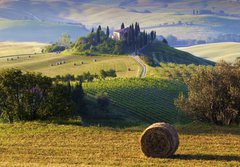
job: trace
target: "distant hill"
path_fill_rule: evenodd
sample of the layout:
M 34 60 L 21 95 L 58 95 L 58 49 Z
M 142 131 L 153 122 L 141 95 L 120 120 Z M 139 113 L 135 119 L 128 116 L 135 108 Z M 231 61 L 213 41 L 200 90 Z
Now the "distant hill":
M 67 32 L 72 38 L 74 41 L 77 37 L 87 35 L 88 31 L 83 25 L 79 24 L 57 23 L 59 22 L 48 22 L 44 21 L 42 22 L 31 20 L 0 20 L 0 41 L 35 41 L 48 43 L 52 42 L 56 42 L 61 35 L 63 33 Z
M 178 37 L 180 39 L 201 39 L 205 40 L 211 37 L 215 37 L 220 34 L 239 34 L 240 24 L 240 0 L 234 0 L 167 0 L 121 0 L 117 1 L 107 0 L 86 0 L 76 1 L 54 0 L 44 1 L 26 0 L 16 1 L 0 0 L 0 18 L 10 20 L 28 20 L 40 22 L 40 27 L 45 27 L 50 22 L 58 23 L 61 22 L 67 23 L 71 22 L 84 24 L 89 29 L 97 26 L 100 24 L 104 27 L 109 26 L 113 29 L 118 29 L 120 24 L 123 22 L 127 25 L 134 22 L 139 22 L 146 31 L 156 30 L 158 35 L 162 35 L 166 36 L 171 34 Z M 84 33 L 84 27 L 74 27 L 67 25 L 61 25 L 63 26 L 47 27 L 53 29 L 49 34 L 57 34 L 53 31 L 73 31 L 74 28 L 79 28 L 78 34 L 83 31 Z M 199 15 L 193 15 L 193 10 L 199 11 Z M 11 32 L 12 30 L 5 27 L 3 31 Z M 2 36 L 0 33 L 0 40 L 6 40 Z M 77 34 L 73 32 L 72 36 L 75 38 Z M 21 39 L 17 35 L 12 38 Z M 2 25 L 0 22 L 0 29 L 3 30 Z M 43 33 L 46 29 L 36 33 Z M 27 32 L 21 31 L 22 34 Z M 22 27 L 15 27 L 21 29 L 21 28 Z M 30 24 L 36 24 L 35 22 Z
M 167 45 L 162 42 L 155 42 L 152 44 L 150 44 L 141 51 L 148 59 L 147 61 L 150 61 L 150 65 L 151 64 L 154 66 L 158 66 L 160 62 L 165 63 L 185 64 L 187 65 L 191 64 L 200 65 L 214 65 L 215 63 L 206 59 L 197 57 L 187 52 L 176 49 Z
M 233 62 L 238 58 L 239 60 L 240 56 L 240 43 L 227 42 L 225 43 L 217 43 L 201 45 L 193 46 L 192 47 L 178 48 L 179 49 L 193 54 L 199 57 L 207 59 L 212 61 L 217 62 L 221 60 L 224 60 L 228 62 Z

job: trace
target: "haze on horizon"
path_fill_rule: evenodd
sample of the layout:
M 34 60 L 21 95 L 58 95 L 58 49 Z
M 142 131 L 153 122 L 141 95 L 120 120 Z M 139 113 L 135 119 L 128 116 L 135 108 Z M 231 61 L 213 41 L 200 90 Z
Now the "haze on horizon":
M 156 30 L 158 36 L 164 36 L 173 35 L 180 39 L 184 39 L 207 40 L 211 38 L 216 38 L 220 35 L 228 34 L 239 35 L 240 25 L 240 0 L 173 0 L 169 1 L 165 0 L 107 0 L 82 0 L 78 1 L 50 0 L 45 1 L 41 0 L 0 0 L 0 41 L 26 41 L 53 42 L 57 40 L 62 33 L 66 32 L 70 34 L 73 40 L 80 36 L 86 35 L 90 31 L 92 27 L 96 27 L 101 24 L 103 28 L 109 26 L 111 30 L 118 29 L 122 21 L 127 25 L 138 21 L 146 31 Z

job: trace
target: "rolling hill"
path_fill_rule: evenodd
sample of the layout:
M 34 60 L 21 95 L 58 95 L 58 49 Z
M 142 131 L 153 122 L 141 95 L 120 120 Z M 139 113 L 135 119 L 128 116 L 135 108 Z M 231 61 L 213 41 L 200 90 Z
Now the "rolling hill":
M 125 55 L 123 56 L 106 55 L 93 57 L 87 56 L 68 56 L 60 54 L 53 53 L 49 53 L 43 54 L 41 52 L 44 47 L 48 45 L 44 43 L 28 42 L 0 42 L 0 69 L 11 68 L 18 68 L 24 70 L 43 73 L 45 75 L 53 77 L 57 75 L 65 75 L 67 74 L 80 75 L 85 72 L 91 72 L 92 74 L 99 73 L 101 69 L 107 70 L 111 69 L 115 69 L 118 77 L 138 77 L 141 72 L 141 66 L 133 59 Z M 66 62 L 60 65 L 55 65 L 59 62 Z
M 234 43 L 231 42 L 227 43 L 216 43 L 210 44 L 200 45 L 189 47 L 177 48 L 179 49 L 193 54 L 199 57 L 212 61 L 217 62 L 221 60 L 224 60 L 228 62 L 233 62 L 240 58 L 240 43 Z
M 156 41 L 152 43 L 143 48 L 141 51 L 144 55 L 148 57 L 150 62 L 152 61 L 153 66 L 159 66 L 159 63 L 168 63 L 183 64 L 187 65 L 191 64 L 200 65 L 213 65 L 215 64 L 211 61 L 201 58 L 195 56 L 187 52 L 182 51 L 174 48 L 167 45 L 162 42 L 160 42 Z
M 32 41 L 45 42 L 49 43 L 52 42 L 56 42 L 62 34 L 66 32 L 67 33 L 71 36 L 72 40 L 75 40 L 77 37 L 86 35 L 89 32 L 83 25 L 79 24 L 72 24 L 61 22 L 62 23 L 57 22 L 53 22 L 43 21 L 40 22 L 35 20 L 1 20 L 0 18 L 0 41 L 20 41 L 18 42 L 27 41 Z
M 89 1 L 85 0 L 79 1 L 65 1 L 61 0 L 37 1 L 33 0 L 13 1 L 2 0 L 0 4 L 0 18 L 4 19 L 5 25 L 3 27 L 0 22 L 0 28 L 2 31 L 0 40 L 7 40 L 4 34 L 12 35 L 7 32 L 14 32 L 14 30 L 20 29 L 18 33 L 13 34 L 11 39 L 20 40 L 33 40 L 16 34 L 28 34 L 24 29 L 32 28 L 37 30 L 33 32 L 30 31 L 29 34 L 41 34 L 42 36 L 37 36 L 34 38 L 38 41 L 43 41 L 42 37 L 45 34 L 52 34 L 52 38 L 47 38 L 44 40 L 49 42 L 56 38 L 59 33 L 68 32 L 75 38 L 79 35 L 83 35 L 86 30 L 83 24 L 89 29 L 97 26 L 100 24 L 104 27 L 108 26 L 112 29 L 118 29 L 123 21 L 127 25 L 137 21 L 139 22 L 142 28 L 148 31 L 152 30 L 156 30 L 158 35 L 162 35 L 166 36 L 171 34 L 178 37 L 180 39 L 201 39 L 205 40 L 211 37 L 213 38 L 220 34 L 239 34 L 240 24 L 240 2 L 237 0 L 187 0 L 180 1 L 176 0 L 167 1 L 145 0 L 133 0 L 135 1 L 125 0 L 116 1 L 102 0 L 97 1 L 95 0 Z M 210 13 L 203 13 L 199 15 L 193 15 L 193 9 L 201 11 L 210 11 Z M 6 28 L 6 24 L 13 25 L 12 21 L 16 21 L 24 27 L 15 25 L 11 28 Z M 78 26 L 67 23 L 78 23 Z M 52 27 L 48 25 L 52 23 Z

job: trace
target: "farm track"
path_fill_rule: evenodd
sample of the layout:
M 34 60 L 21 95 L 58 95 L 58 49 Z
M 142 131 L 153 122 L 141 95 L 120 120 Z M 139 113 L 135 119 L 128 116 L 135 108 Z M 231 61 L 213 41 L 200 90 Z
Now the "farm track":
M 131 54 L 131 56 L 142 68 L 142 70 L 140 74 L 140 78 L 145 78 L 147 73 L 147 69 L 145 64 L 143 62 L 139 57 L 140 56 L 136 56 L 133 54 Z

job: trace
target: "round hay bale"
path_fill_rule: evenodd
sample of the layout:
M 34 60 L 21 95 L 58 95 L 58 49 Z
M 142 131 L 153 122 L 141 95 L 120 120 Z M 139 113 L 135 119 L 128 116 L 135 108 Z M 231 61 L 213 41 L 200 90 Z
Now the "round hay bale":
M 143 133 L 141 137 L 141 148 L 143 152 L 147 157 L 160 158 L 166 158 L 171 156 L 175 153 L 178 148 L 179 144 L 179 139 L 178 134 L 174 127 L 167 123 L 156 123 L 148 127 Z

